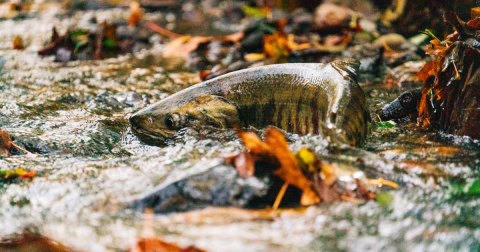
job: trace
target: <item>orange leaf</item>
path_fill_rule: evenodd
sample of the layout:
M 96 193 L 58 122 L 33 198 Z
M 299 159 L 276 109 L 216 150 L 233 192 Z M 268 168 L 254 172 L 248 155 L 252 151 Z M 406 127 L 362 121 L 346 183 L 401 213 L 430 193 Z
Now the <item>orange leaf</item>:
M 20 178 L 24 178 L 23 179 L 27 178 L 31 178 L 35 176 L 36 174 L 36 172 L 34 171 L 29 171 L 31 172 L 27 172 L 27 173 L 20 176 Z
M 17 35 L 14 39 L 13 44 L 13 49 L 19 50 L 23 50 L 25 48 L 23 42 L 22 38 L 18 36 Z
M 145 238 L 138 241 L 135 247 L 130 250 L 130 252 L 203 252 L 205 251 L 192 246 L 190 246 L 186 248 L 181 248 L 177 245 L 172 243 L 168 243 L 160 239 L 154 238 Z
M 238 32 L 236 33 L 224 36 L 223 39 L 223 41 L 232 42 L 239 42 L 242 38 L 243 40 L 244 34 L 243 32 Z
M 255 133 L 251 132 L 246 132 L 242 131 L 237 128 L 237 130 L 236 128 L 237 134 L 244 143 L 245 147 L 249 151 L 254 155 L 258 155 L 268 153 L 270 150 L 269 146 L 261 141 L 261 140 Z
M 286 36 L 282 33 L 278 31 L 271 35 L 265 35 L 264 38 L 264 52 L 267 57 L 277 59 L 285 58 L 289 56 L 290 52 L 290 50 Z
M 316 194 L 311 188 L 310 181 L 306 178 L 298 167 L 295 157 L 292 152 L 288 148 L 287 143 L 282 133 L 278 130 L 272 127 L 267 128 L 265 139 L 264 142 L 269 146 L 271 151 L 270 153 L 277 158 L 281 166 L 275 173 L 279 177 L 286 182 L 297 187 L 302 190 L 304 194 L 302 202 L 309 205 L 320 202 L 320 198 Z
M 435 60 L 429 63 L 425 64 L 425 66 L 416 74 L 414 75 L 416 76 L 424 82 L 431 76 L 437 76 L 439 71 L 441 67 L 440 62 L 438 59 Z
M 477 17 L 467 22 L 467 25 L 474 29 L 479 29 L 480 27 L 480 17 Z
M 134 1 L 133 0 L 130 4 L 130 8 L 131 14 L 128 20 L 128 23 L 133 26 L 134 26 L 140 22 L 142 18 L 143 12 L 138 2 Z

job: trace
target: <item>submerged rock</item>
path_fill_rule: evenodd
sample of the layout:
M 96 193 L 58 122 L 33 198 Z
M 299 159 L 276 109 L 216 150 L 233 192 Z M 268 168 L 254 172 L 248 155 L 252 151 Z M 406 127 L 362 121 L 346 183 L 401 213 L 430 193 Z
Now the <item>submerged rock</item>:
M 231 167 L 222 165 L 220 161 L 211 161 L 214 165 L 203 162 L 199 163 L 189 170 L 197 170 L 207 165 L 212 167 L 197 173 L 191 174 L 174 181 L 167 181 L 159 185 L 152 190 L 135 197 L 132 201 L 129 207 L 142 211 L 146 208 L 152 208 L 155 213 L 165 213 L 194 210 L 204 208 L 210 206 L 224 206 L 245 207 L 255 199 L 266 195 L 268 187 L 267 183 L 254 177 L 246 179 L 240 177 L 236 170 Z

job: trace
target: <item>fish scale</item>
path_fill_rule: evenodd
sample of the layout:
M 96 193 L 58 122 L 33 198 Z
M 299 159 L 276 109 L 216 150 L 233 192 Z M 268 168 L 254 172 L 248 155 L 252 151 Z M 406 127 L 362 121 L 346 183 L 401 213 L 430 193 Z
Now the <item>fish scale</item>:
M 235 123 L 242 127 L 253 126 L 257 128 L 263 128 L 271 125 L 299 135 L 314 134 L 325 134 L 325 127 L 337 130 L 344 142 L 353 145 L 361 145 L 364 141 L 368 132 L 368 121 L 370 120 L 363 91 L 355 79 L 359 64 L 356 60 L 343 60 L 324 64 L 316 63 L 271 65 L 236 71 L 198 84 L 179 92 L 135 113 L 130 119 L 133 131 L 142 141 L 156 145 L 160 145 L 183 127 L 196 127 L 208 125 L 218 127 L 233 127 Z

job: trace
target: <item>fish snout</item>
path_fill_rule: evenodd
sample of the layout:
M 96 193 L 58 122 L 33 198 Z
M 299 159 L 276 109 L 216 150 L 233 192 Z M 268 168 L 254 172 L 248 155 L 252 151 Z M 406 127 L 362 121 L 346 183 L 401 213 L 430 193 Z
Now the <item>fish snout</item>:
M 164 145 L 165 138 L 162 134 L 158 134 L 154 129 L 153 124 L 153 119 L 151 116 L 141 113 L 134 113 L 129 119 L 131 126 L 132 131 L 139 139 L 141 141 L 147 144 L 157 146 Z

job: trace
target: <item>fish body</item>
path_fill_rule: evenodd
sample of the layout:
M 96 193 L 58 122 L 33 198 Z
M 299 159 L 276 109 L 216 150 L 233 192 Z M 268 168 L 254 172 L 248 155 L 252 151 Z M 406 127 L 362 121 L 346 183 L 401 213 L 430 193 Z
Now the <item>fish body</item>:
M 257 128 L 262 128 L 272 125 L 298 135 L 315 134 L 323 134 L 328 129 L 335 129 L 337 133 L 343 136 L 344 142 L 353 145 L 359 145 L 363 143 L 367 134 L 370 117 L 366 104 L 365 96 L 363 91 L 356 81 L 356 74 L 359 65 L 357 61 L 349 60 L 333 62 L 327 64 L 313 63 L 300 63 L 269 65 L 237 71 L 194 85 L 135 113 L 130 119 L 133 131 L 143 141 L 147 143 L 157 145 L 172 137 L 180 128 L 210 125 L 221 128 L 233 128 L 235 124 L 241 127 L 253 126 Z

